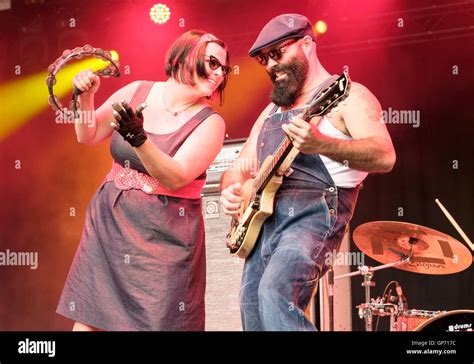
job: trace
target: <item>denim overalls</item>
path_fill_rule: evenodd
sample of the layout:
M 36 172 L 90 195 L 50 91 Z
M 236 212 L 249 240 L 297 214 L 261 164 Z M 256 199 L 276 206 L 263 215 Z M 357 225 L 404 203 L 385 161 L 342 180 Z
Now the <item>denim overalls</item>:
M 289 176 L 285 176 L 282 185 L 276 194 L 274 212 L 265 222 L 253 252 L 246 260 L 240 292 L 240 303 L 243 328 L 250 331 L 269 330 L 299 331 L 315 329 L 314 325 L 305 317 L 304 312 L 311 299 L 318 280 L 328 269 L 328 255 L 339 248 L 347 225 L 352 216 L 359 191 L 359 186 L 349 189 L 336 187 L 319 155 L 312 155 L 300 153 L 291 165 L 293 171 Z M 279 113 L 274 108 L 263 125 L 257 143 L 257 152 L 259 167 L 267 155 L 272 154 L 286 135 L 281 127 L 283 123 L 289 123 L 291 118 L 302 111 L 297 109 Z

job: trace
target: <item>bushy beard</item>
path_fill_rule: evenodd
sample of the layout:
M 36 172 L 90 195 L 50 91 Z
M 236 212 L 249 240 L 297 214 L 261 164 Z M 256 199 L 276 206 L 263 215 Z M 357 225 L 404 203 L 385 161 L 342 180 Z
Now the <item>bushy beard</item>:
M 305 82 L 309 71 L 309 67 L 308 62 L 301 50 L 296 56 L 286 63 L 278 65 L 272 68 L 269 75 L 274 85 L 271 95 L 272 102 L 281 107 L 289 107 L 293 105 L 301 94 Z M 279 71 L 286 73 L 286 77 L 280 80 L 276 80 L 276 72 Z

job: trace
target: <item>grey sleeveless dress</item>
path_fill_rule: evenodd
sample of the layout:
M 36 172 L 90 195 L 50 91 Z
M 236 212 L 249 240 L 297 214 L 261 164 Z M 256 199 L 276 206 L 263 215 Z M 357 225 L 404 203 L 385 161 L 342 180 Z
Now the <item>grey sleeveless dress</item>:
M 89 204 L 81 240 L 68 275 L 56 312 L 78 322 L 106 330 L 178 330 L 197 331 L 204 330 L 205 259 L 204 226 L 201 208 L 201 199 L 190 199 L 148 194 L 138 189 L 120 190 L 111 182 L 104 181 L 95 194 Z M 168 155 L 173 156 L 193 130 L 216 111 L 207 106 L 199 112 L 182 127 L 173 133 L 164 135 L 147 133 L 149 139 Z M 146 174 L 146 170 L 133 150 L 117 132 L 113 133 L 110 149 L 115 162 L 122 164 L 129 160 L 130 167 Z M 138 90 L 130 104 L 135 107 L 145 99 L 151 85 L 147 80 L 141 84 L 141 97 L 137 98 Z M 198 179 L 206 179 L 205 171 Z

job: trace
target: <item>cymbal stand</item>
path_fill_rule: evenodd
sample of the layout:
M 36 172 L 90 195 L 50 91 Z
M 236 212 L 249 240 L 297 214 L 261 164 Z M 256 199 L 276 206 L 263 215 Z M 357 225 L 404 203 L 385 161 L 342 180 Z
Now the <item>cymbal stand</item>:
M 363 275 L 363 281 L 361 285 L 364 287 L 365 295 L 365 303 L 366 307 L 362 311 L 365 322 L 365 327 L 366 331 L 372 331 L 373 314 L 371 306 L 371 295 L 370 288 L 376 284 L 372 280 L 375 271 L 389 268 L 394 267 L 398 265 L 409 263 L 411 259 L 412 255 L 411 253 L 409 256 L 404 255 L 400 260 L 395 262 L 382 265 L 374 267 L 363 266 L 359 266 L 357 271 L 349 273 L 334 277 L 334 280 L 360 275 Z M 329 320 L 333 322 L 334 316 L 333 307 L 330 307 L 329 312 Z M 329 291 L 334 292 L 333 286 L 329 286 Z

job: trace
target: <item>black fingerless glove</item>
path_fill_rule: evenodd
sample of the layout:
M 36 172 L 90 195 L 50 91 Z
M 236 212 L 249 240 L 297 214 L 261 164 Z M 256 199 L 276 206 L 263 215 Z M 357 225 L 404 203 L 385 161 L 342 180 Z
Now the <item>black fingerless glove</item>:
M 142 112 L 146 105 L 147 104 L 141 104 L 137 109 L 135 113 L 126 101 L 122 101 L 119 103 L 113 103 L 112 106 L 114 110 L 113 115 L 119 126 L 114 129 L 133 147 L 140 147 L 147 139 L 147 137 L 143 127 L 144 118 Z

